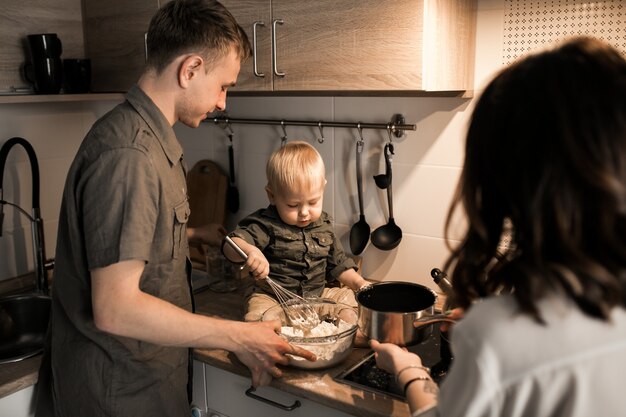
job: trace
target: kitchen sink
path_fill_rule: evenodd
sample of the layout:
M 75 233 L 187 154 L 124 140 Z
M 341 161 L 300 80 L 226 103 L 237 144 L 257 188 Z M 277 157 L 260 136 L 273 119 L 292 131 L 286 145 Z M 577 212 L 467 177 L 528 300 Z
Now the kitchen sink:
M 51 297 L 37 294 L 21 294 L 0 298 L 0 364 L 19 361 L 35 355 L 42 352 L 50 315 Z

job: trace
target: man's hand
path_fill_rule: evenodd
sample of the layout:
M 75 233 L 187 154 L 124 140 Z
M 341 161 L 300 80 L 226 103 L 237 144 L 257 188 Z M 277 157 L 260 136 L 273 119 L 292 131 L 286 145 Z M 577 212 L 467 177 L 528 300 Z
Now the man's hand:
M 239 360 L 248 367 L 252 375 L 252 386 L 256 387 L 268 385 L 274 377 L 278 378 L 282 376 L 282 372 L 276 365 L 287 365 L 289 360 L 286 354 L 298 356 L 314 362 L 317 357 L 312 353 L 299 347 L 291 345 L 277 334 L 280 330 L 280 321 L 271 322 L 241 323 L 242 328 L 232 336 L 239 349 L 233 350 Z

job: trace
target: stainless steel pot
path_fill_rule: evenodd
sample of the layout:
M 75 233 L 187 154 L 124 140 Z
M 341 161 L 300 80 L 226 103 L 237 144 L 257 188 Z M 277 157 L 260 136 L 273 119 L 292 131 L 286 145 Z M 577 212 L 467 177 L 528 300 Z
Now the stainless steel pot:
M 437 299 L 437 294 L 429 288 L 419 284 L 397 281 L 375 283 L 363 288 L 356 293 L 356 297 L 359 307 L 359 327 L 362 333 L 369 338 L 404 346 L 419 344 L 430 336 L 433 330 L 432 325 L 414 327 L 414 321 L 434 314 L 434 306 Z

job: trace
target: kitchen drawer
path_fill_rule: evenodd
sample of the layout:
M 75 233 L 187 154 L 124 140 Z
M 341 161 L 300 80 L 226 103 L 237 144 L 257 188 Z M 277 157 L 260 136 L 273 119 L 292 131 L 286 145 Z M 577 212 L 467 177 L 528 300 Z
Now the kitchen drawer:
M 196 361 L 194 365 L 194 405 L 204 412 L 206 416 L 245 417 L 249 416 L 260 417 L 297 417 L 314 416 L 337 417 L 349 417 L 349 414 L 337 410 L 312 401 L 300 398 L 291 394 L 286 393 L 271 387 L 258 388 L 254 393 L 265 398 L 286 406 L 292 406 L 297 400 L 301 405 L 290 411 L 284 410 L 256 399 L 248 397 L 245 393 L 250 387 L 250 378 L 242 376 Z

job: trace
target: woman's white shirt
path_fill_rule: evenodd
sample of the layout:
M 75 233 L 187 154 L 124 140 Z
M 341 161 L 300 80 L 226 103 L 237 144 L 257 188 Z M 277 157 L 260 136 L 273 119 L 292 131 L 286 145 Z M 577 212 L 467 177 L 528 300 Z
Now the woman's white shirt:
M 537 324 L 530 316 L 518 314 L 516 301 L 510 296 L 499 296 L 486 299 L 474 305 L 452 330 L 451 343 L 454 359 L 452 366 L 440 389 L 439 402 L 436 407 L 421 413 L 416 411 L 415 416 L 472 417 L 531 417 L 554 416 L 565 417 L 626 416 L 626 391 L 623 386 L 626 375 L 626 311 L 620 307 L 614 310 L 609 323 L 586 316 L 570 302 L 557 296 L 544 299 L 538 304 L 546 325 Z

